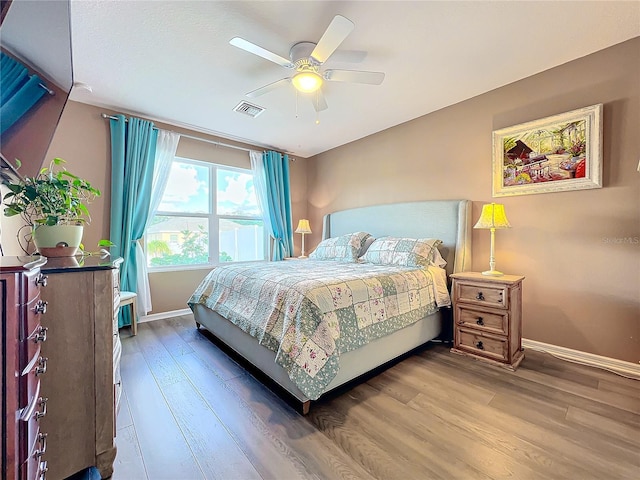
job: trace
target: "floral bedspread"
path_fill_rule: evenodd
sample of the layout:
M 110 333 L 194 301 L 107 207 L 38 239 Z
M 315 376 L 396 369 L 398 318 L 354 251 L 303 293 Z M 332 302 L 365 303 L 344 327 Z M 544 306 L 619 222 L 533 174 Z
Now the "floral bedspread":
M 261 344 L 276 352 L 276 362 L 286 370 L 291 379 L 303 393 L 313 400 L 317 399 L 338 372 L 340 355 L 413 323 L 437 310 L 434 299 L 431 274 L 427 269 L 382 265 L 307 260 L 295 261 L 226 264 L 215 268 L 202 282 L 188 301 L 190 308 L 199 303 L 219 313 L 247 333 L 258 339 Z

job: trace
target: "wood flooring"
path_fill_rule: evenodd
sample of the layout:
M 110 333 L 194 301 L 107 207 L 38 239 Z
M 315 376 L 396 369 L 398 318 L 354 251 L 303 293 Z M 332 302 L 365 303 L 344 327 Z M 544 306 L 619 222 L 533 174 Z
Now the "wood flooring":
M 140 324 L 135 338 L 125 329 L 121 330 L 123 399 L 117 422 L 117 455 L 113 480 L 279 479 L 466 479 L 569 479 L 640 479 L 640 382 L 602 370 L 563 361 L 528 349 L 519 370 L 512 372 L 451 353 L 446 345 L 434 344 L 335 396 L 312 403 L 310 415 L 301 416 L 286 399 L 273 393 L 195 328 L 192 315 Z

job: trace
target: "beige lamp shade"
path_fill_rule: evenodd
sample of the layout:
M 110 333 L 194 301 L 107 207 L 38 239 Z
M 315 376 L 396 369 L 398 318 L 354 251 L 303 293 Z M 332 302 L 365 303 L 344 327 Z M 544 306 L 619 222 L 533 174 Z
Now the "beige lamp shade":
M 310 227 L 309 220 L 305 219 L 300 219 L 296 231 L 295 229 L 295 233 L 309 234 L 313 232 L 311 230 Z
M 473 228 L 482 229 L 489 229 L 493 228 L 498 229 L 510 228 L 511 226 L 506 216 L 504 205 L 492 203 L 483 205 L 481 216 Z

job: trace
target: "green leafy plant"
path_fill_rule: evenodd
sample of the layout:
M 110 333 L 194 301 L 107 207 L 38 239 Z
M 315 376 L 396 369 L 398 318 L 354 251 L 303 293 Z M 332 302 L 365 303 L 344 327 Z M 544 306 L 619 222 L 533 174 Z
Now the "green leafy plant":
M 58 158 L 54 158 L 48 167 L 43 168 L 36 176 L 17 180 L 12 179 L 4 182 L 8 190 L 2 199 L 5 206 L 4 215 L 8 217 L 20 215 L 25 224 L 18 232 L 18 239 L 22 228 L 43 225 L 78 225 L 89 224 L 91 219 L 87 205 L 101 194 L 100 190 L 94 187 L 87 181 L 73 174 L 64 168 L 65 160 Z M 98 251 L 92 252 L 85 250 L 84 245 L 80 244 L 80 252 L 82 256 L 95 255 L 105 256 L 110 254 L 106 249 L 115 245 L 109 240 L 103 239 L 98 242 Z M 23 238 L 28 243 L 31 237 L 31 232 Z M 26 247 L 19 241 L 21 248 L 27 253 Z
M 9 190 L 2 199 L 5 204 L 4 215 L 8 217 L 20 215 L 26 224 L 33 226 L 38 225 L 69 225 L 88 224 L 91 219 L 86 205 L 102 194 L 87 181 L 71 173 L 61 166 L 66 162 L 60 158 L 54 158 L 49 167 L 42 168 L 36 177 L 27 177 L 16 182 L 10 182 L 6 185 Z

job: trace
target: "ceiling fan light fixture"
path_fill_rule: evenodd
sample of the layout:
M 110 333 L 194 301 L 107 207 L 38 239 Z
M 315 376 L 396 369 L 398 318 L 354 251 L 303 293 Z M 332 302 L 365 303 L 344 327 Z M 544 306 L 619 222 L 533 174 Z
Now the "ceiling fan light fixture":
M 322 85 L 323 81 L 322 77 L 318 74 L 313 72 L 308 71 L 304 71 L 296 74 L 291 80 L 295 88 L 299 91 L 303 93 L 312 93 L 318 90 Z

